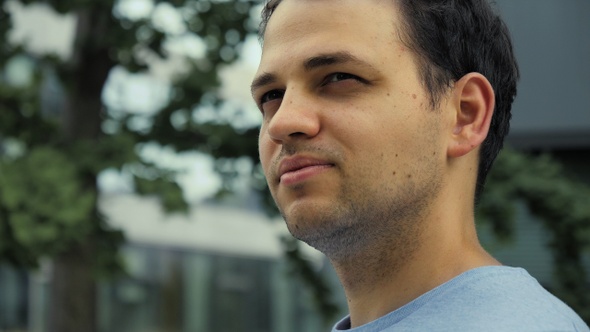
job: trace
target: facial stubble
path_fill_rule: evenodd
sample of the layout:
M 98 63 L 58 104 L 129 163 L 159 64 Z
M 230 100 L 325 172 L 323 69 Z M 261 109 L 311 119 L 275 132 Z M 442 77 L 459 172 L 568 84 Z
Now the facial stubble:
M 329 207 L 311 203 L 302 213 L 295 215 L 288 215 L 281 211 L 283 216 L 292 235 L 322 252 L 335 264 L 347 264 L 351 262 L 361 262 L 366 265 L 385 264 L 393 268 L 410 258 L 420 244 L 420 235 L 424 225 L 424 220 L 433 199 L 440 191 L 441 183 L 441 171 L 434 159 L 418 161 L 421 168 L 413 170 L 414 177 L 410 178 L 406 177 L 397 181 L 384 181 L 377 189 L 362 181 L 345 181 L 339 190 L 334 202 Z M 370 177 L 371 173 L 365 172 L 366 176 Z M 370 270 L 370 265 L 364 267 Z

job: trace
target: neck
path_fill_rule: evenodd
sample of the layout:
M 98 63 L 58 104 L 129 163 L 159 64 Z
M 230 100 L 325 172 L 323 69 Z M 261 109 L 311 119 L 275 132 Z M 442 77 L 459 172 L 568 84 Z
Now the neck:
M 499 265 L 499 263 L 483 250 L 478 242 L 472 216 L 462 216 L 465 221 L 449 223 L 449 218 L 441 217 L 427 217 L 419 224 L 424 227 L 416 227 L 416 231 L 401 238 L 388 238 L 384 241 L 375 241 L 367 248 L 350 257 L 331 260 L 345 291 L 347 297 L 352 327 L 356 327 L 368 323 L 393 311 L 412 301 L 421 295 L 466 271 L 480 266 L 491 265 Z

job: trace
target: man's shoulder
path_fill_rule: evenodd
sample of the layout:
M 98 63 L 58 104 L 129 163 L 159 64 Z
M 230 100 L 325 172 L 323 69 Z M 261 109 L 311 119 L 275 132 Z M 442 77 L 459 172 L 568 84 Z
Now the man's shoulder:
M 564 303 L 542 287 L 536 279 L 530 276 L 524 269 L 498 266 L 479 268 L 466 272 L 447 283 L 434 290 L 431 299 L 425 302 L 421 308 L 408 317 L 407 322 L 420 321 L 426 318 L 432 322 L 438 319 L 441 327 L 451 323 L 456 328 L 463 330 L 492 331 L 588 331 L 588 328 L 575 312 Z
M 499 267 L 483 267 L 468 271 L 425 294 L 403 307 L 368 325 L 375 323 L 372 328 L 357 331 L 414 331 L 418 330 L 449 331 L 590 331 L 587 326 L 571 308 L 547 291 L 530 275 L 523 268 Z

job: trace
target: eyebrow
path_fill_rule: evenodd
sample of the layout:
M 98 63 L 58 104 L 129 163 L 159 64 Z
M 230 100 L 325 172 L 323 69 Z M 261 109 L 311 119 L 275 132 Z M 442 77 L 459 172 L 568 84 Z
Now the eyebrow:
M 321 54 L 307 59 L 303 62 L 303 69 L 308 72 L 318 68 L 340 64 L 351 63 L 374 70 L 375 70 L 373 66 L 350 53 L 346 51 L 341 51 L 337 52 Z M 278 80 L 277 75 L 270 73 L 264 73 L 254 79 L 251 85 L 251 91 L 254 95 L 254 91 L 266 85 L 272 84 Z
M 308 59 L 304 62 L 303 66 L 306 71 L 310 71 L 317 68 L 322 67 L 339 64 L 350 63 L 367 67 L 373 68 L 371 65 L 348 52 L 344 51 L 337 52 L 317 55 Z
M 254 91 L 262 87 L 273 83 L 277 81 L 277 76 L 273 74 L 269 73 L 264 73 L 254 79 L 251 85 L 251 94 L 254 95 Z

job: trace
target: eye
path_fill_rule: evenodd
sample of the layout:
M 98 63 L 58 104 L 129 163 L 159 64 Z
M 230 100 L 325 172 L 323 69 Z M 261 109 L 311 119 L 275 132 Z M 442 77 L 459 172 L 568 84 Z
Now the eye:
M 262 95 L 260 99 L 260 104 L 263 105 L 268 102 L 273 101 L 271 100 L 281 99 L 283 98 L 284 92 L 279 90 L 272 90 Z
M 280 105 L 280 101 L 283 97 L 284 95 L 284 91 L 280 90 L 271 90 L 271 91 L 264 93 L 260 98 L 259 103 L 259 107 L 260 111 L 264 114 L 272 108 L 278 108 L 278 106 L 276 106 L 274 102 L 277 101 L 279 106 Z
M 351 80 L 364 81 L 357 76 L 351 74 L 339 72 L 340 73 L 334 73 L 327 76 L 323 83 L 324 85 L 326 84 L 333 83 L 346 80 L 353 79 Z

